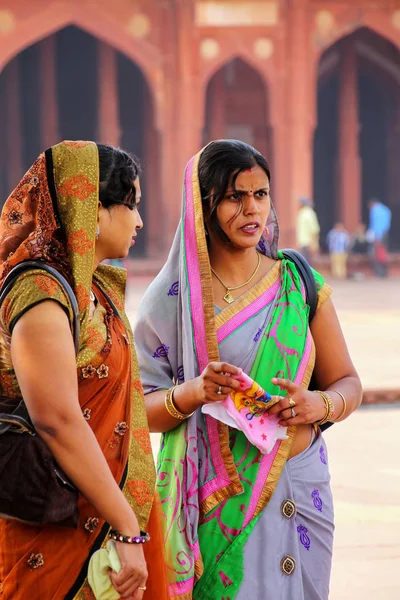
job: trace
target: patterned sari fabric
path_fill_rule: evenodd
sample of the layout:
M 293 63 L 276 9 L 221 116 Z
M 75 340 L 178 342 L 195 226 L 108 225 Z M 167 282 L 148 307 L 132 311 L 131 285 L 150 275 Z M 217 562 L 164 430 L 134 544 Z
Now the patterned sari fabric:
M 84 417 L 93 430 L 115 478 L 136 514 L 142 529 L 149 529 L 155 538 L 145 549 L 150 566 L 149 591 L 159 589 L 159 597 L 163 598 L 164 573 L 161 530 L 154 495 L 155 475 L 139 370 L 129 323 L 124 312 L 125 270 L 100 265 L 93 274 L 99 179 L 97 146 L 91 142 L 63 142 L 40 156 L 11 195 L 4 206 L 0 223 L 0 246 L 1 250 L 0 283 L 15 264 L 28 259 L 41 260 L 53 266 L 69 280 L 78 300 L 81 326 L 80 349 L 77 359 L 79 400 Z M 0 592 L 6 600 L 29 600 L 89 599 L 93 596 L 86 579 L 88 559 L 107 539 L 108 526 L 81 495 L 79 499 L 80 520 L 78 528 L 34 527 L 0 518 Z M 20 393 L 10 357 L 9 346 L 13 327 L 17 319 L 28 309 L 38 303 L 50 299 L 59 303 L 71 319 L 71 308 L 64 291 L 53 277 L 42 271 L 30 271 L 20 276 L 2 305 L 1 313 L 2 345 L 0 376 L 1 393 L 17 399 Z M 89 316 L 91 286 L 95 291 L 99 302 L 93 315 Z M 117 310 L 116 315 L 106 296 L 110 298 Z
M 306 451 L 294 459 L 288 459 L 297 428 L 287 428 L 287 439 L 277 441 L 271 453 L 262 455 L 239 430 L 233 429 L 198 410 L 191 418 L 163 436 L 158 463 L 158 487 L 164 508 L 166 540 L 173 550 L 169 565 L 170 596 L 176 600 L 203 599 L 227 600 L 251 598 L 274 600 L 322 600 L 327 597 L 333 525 L 333 517 L 327 464 L 321 462 L 316 444 L 326 456 L 324 445 L 319 435 Z M 262 237 L 258 250 L 278 260 L 272 270 L 251 289 L 222 311 L 214 306 L 210 267 L 204 228 L 197 169 L 199 154 L 186 167 L 182 219 L 167 263 L 144 297 L 135 330 L 135 337 L 145 394 L 197 377 L 210 361 L 224 360 L 238 366 L 270 394 L 281 393 L 271 382 L 272 377 L 286 377 L 305 387 L 309 384 L 315 361 L 315 349 L 308 325 L 308 308 L 305 302 L 303 285 L 293 264 L 281 257 L 277 251 L 278 227 L 273 209 L 268 226 L 269 234 Z M 326 550 L 323 560 L 303 562 L 298 545 L 307 552 L 319 552 L 314 538 L 308 549 L 301 543 L 312 535 L 318 539 L 325 532 L 322 545 Z M 293 528 L 312 500 L 323 496 L 324 512 L 320 519 L 318 511 L 298 522 L 293 536 Z M 295 520 L 288 517 L 278 508 L 286 499 L 299 504 Z M 319 274 L 315 273 L 320 305 L 331 292 Z M 295 461 L 309 464 L 299 478 L 293 465 Z M 309 478 L 310 490 L 300 490 L 297 483 Z M 285 494 L 274 514 L 272 506 Z M 257 579 L 259 595 L 252 594 Z M 251 564 L 257 564 L 258 572 L 251 571 Z M 246 575 L 250 570 L 253 576 L 253 582 Z

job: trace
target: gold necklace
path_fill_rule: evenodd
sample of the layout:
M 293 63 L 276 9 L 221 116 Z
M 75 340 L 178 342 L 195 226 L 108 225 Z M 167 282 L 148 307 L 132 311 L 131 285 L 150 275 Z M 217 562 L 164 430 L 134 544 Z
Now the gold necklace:
M 230 304 L 236 299 L 232 296 L 231 291 L 239 289 L 249 284 L 253 280 L 257 273 L 259 269 L 261 262 L 261 258 L 260 253 L 257 252 L 258 262 L 256 267 L 253 273 L 249 279 L 243 283 L 237 286 L 233 287 L 228 287 L 211 267 L 212 272 L 226 290 L 225 296 L 223 297 L 224 301 Z

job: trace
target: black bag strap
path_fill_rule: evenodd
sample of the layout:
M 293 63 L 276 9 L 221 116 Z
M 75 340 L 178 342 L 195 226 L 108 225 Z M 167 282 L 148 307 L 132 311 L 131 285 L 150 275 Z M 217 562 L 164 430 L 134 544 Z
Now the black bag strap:
M 61 274 L 54 268 L 40 261 L 24 261 L 15 266 L 6 277 L 0 289 L 0 307 L 17 279 L 21 274 L 31 270 L 37 270 L 39 269 L 47 272 L 53 276 L 60 284 L 64 289 L 70 302 L 73 312 L 73 336 L 76 356 L 78 354 L 79 348 L 80 329 L 79 310 L 77 300 L 72 288 L 64 276 Z
M 314 276 L 311 268 L 307 260 L 298 252 L 292 249 L 284 249 L 282 252 L 283 257 L 294 263 L 301 278 L 304 284 L 306 293 L 306 302 L 309 307 L 309 322 L 311 322 L 316 313 L 318 300 L 318 292 Z

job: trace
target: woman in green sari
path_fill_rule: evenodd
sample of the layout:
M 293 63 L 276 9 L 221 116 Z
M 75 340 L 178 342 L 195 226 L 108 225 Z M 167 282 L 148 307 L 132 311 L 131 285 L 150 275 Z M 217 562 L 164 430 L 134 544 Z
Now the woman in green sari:
M 135 335 L 150 429 L 163 433 L 158 468 L 158 488 L 164 508 L 166 539 L 172 549 L 169 565 L 170 596 L 178 600 L 247 600 L 324 600 L 328 599 L 333 537 L 333 509 L 326 449 L 318 423 L 346 419 L 361 403 L 361 384 L 350 358 L 330 296 L 331 291 L 318 273 L 314 272 L 318 293 L 318 309 L 310 325 L 304 286 L 294 264 L 278 252 L 278 224 L 270 197 L 270 172 L 264 157 L 250 146 L 235 140 L 214 141 L 189 161 L 185 174 L 182 218 L 167 263 L 146 292 L 138 317 Z M 239 387 L 238 377 L 243 371 L 275 398 L 242 429 L 227 418 L 208 415 Z M 249 427 L 256 423 L 267 431 L 275 421 L 285 428 L 269 453 L 263 453 L 248 438 Z M 308 391 L 311 376 L 321 391 Z

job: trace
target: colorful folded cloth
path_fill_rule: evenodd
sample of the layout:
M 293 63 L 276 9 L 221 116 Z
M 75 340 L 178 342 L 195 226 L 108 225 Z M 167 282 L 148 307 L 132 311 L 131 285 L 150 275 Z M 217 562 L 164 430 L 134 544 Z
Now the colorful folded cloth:
M 202 412 L 234 428 L 241 430 L 246 436 L 248 440 L 264 454 L 270 453 L 278 440 L 287 439 L 287 428 L 279 425 L 279 418 L 275 416 L 269 416 L 266 411 L 279 400 L 279 396 L 272 396 L 265 391 L 249 376 L 242 372 L 241 374 L 233 377 L 240 382 L 240 388 L 230 394 L 223 401 L 207 404 L 202 407 Z
M 107 542 L 106 547 L 99 550 L 94 553 L 89 563 L 88 572 L 88 580 L 94 594 L 96 600 L 119 600 L 120 596 L 113 586 L 109 574 L 110 570 L 118 573 L 121 569 L 121 563 L 116 548 L 116 543 L 111 540 Z

